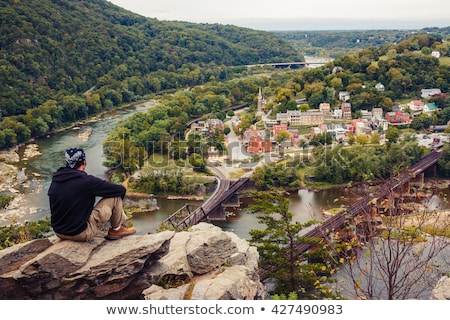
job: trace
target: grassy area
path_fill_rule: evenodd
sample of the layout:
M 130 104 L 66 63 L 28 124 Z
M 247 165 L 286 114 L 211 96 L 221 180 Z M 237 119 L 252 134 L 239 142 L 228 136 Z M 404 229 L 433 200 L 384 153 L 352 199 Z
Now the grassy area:
M 242 169 L 237 169 L 235 170 L 234 170 L 229 174 L 231 179 L 237 179 L 242 177 L 245 173 L 246 172 Z
M 172 160 L 166 155 L 162 155 L 158 153 L 153 153 L 146 161 L 146 162 L 145 166 L 150 166 L 156 168 L 161 168 L 171 166 L 175 164 L 176 163 Z
M 208 184 L 213 182 L 215 181 L 215 177 L 213 176 L 206 176 L 196 172 L 192 172 L 192 174 L 185 174 L 185 177 L 192 178 L 192 183 L 204 184 Z
M 450 67 L 450 57 L 441 57 L 440 59 L 439 57 L 440 64 L 441 66 L 445 66 Z
M 404 221 L 398 222 L 399 226 L 404 230 L 399 233 L 403 236 L 415 236 L 414 240 L 423 241 L 423 236 L 421 236 L 421 232 L 429 234 L 433 236 L 442 236 L 450 238 L 450 211 L 446 210 L 439 211 L 423 212 L 416 214 L 408 215 Z M 390 224 L 390 219 L 404 219 L 401 217 L 389 217 L 384 223 Z
M 29 241 L 34 239 L 47 237 L 52 231 L 50 224 L 50 218 L 46 217 L 45 219 L 33 222 L 28 221 L 23 225 L 13 224 L 6 226 L 0 228 L 0 250 L 21 243 Z
M 0 195 L 0 209 L 5 208 L 9 205 L 9 204 L 14 198 L 14 196 L 13 195 L 1 194 Z

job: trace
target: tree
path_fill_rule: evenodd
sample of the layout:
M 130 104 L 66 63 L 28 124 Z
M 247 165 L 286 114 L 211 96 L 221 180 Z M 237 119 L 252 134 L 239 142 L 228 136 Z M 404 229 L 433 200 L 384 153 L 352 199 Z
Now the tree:
M 349 145 L 353 145 L 355 143 L 356 139 L 356 137 L 354 133 L 350 132 L 348 136 L 348 143 Z
M 288 141 L 290 141 L 290 136 L 289 132 L 283 130 L 278 133 L 276 137 L 276 141 L 279 147 L 279 152 L 280 154 L 284 154 L 284 151 L 283 142 Z
M 378 132 L 374 131 L 375 132 L 372 132 L 370 139 L 370 143 L 373 144 L 374 144 L 378 145 L 380 142 L 380 136 Z
M 138 143 L 132 143 L 129 139 L 129 131 L 125 128 L 119 128 L 114 134 L 107 137 L 103 144 L 103 150 L 106 160 L 104 161 L 104 165 L 113 169 L 118 169 L 130 176 L 133 172 L 142 167 L 146 153 L 143 147 Z
M 196 153 L 192 153 L 189 157 L 189 162 L 192 166 L 194 170 L 194 171 L 201 172 L 205 172 L 206 170 L 206 162 L 202 156 Z
M 343 83 L 341 78 L 335 77 L 330 81 L 330 86 L 336 90 L 342 90 L 343 86 Z
M 309 144 L 314 146 L 325 145 L 331 145 L 332 143 L 332 137 L 330 133 L 328 132 L 322 132 L 324 133 L 320 133 L 313 136 L 309 143 Z
M 321 249 L 322 244 L 320 239 L 302 237 L 300 233 L 303 229 L 312 225 L 314 221 L 302 223 L 292 221 L 292 214 L 289 210 L 289 199 L 279 190 L 272 189 L 271 192 L 255 192 L 254 204 L 250 207 L 252 213 L 256 213 L 260 223 L 266 226 L 265 230 L 254 229 L 249 232 L 251 236 L 250 243 L 256 246 L 260 255 L 260 266 L 266 270 L 266 276 L 274 280 L 275 284 L 271 294 L 285 294 L 296 293 L 299 298 L 322 298 L 331 296 L 331 290 L 326 285 L 330 280 L 324 275 L 330 272 L 331 268 L 329 261 L 325 258 L 327 252 Z M 301 243 L 306 243 L 318 246 L 318 250 L 313 253 L 297 253 L 296 246 Z
M 359 144 L 364 145 L 368 144 L 370 140 L 368 135 L 364 134 L 360 134 L 356 136 L 356 142 Z
M 439 171 L 445 176 L 448 177 L 450 176 L 450 144 L 446 143 L 443 147 L 442 149 L 440 158 L 438 163 L 439 167 Z
M 443 273 L 448 271 L 449 265 L 448 257 L 450 246 L 448 239 L 440 236 L 450 225 L 446 214 L 436 212 L 416 211 L 412 214 L 405 210 L 401 198 L 394 201 L 392 195 L 380 203 L 385 209 L 381 215 L 383 231 L 379 232 L 380 228 L 369 227 L 370 238 L 356 233 L 356 241 L 362 244 L 358 250 L 356 259 L 352 258 L 341 270 L 343 277 L 338 283 L 345 283 L 346 293 L 342 292 L 347 298 L 396 300 L 411 299 L 428 299 L 433 288 Z M 367 221 L 371 219 L 368 214 Z
M 309 109 L 309 105 L 305 103 L 304 103 L 299 106 L 299 110 L 302 112 L 307 112 Z
M 398 128 L 391 126 L 390 125 L 386 131 L 386 132 L 385 136 L 389 143 L 390 144 L 396 143 L 397 142 L 400 135 Z

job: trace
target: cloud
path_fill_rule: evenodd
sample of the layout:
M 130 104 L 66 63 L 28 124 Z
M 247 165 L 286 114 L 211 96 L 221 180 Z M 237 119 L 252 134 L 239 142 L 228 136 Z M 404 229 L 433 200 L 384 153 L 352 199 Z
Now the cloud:
M 211 23 L 230 24 L 262 30 L 311 30 L 350 29 L 418 29 L 431 26 L 442 27 L 449 26 L 450 22 L 447 15 L 450 10 L 449 2 L 444 3 L 440 0 L 427 0 L 425 4 L 422 0 L 395 1 L 389 0 L 379 0 L 375 2 L 368 2 L 357 0 L 343 0 L 338 2 L 334 0 L 318 0 L 306 2 L 295 0 L 261 0 L 257 1 L 229 0 L 225 1 L 217 0 L 156 0 L 152 1 L 132 0 L 111 0 L 111 2 L 145 16 L 162 20 L 177 21 L 186 21 L 198 23 Z

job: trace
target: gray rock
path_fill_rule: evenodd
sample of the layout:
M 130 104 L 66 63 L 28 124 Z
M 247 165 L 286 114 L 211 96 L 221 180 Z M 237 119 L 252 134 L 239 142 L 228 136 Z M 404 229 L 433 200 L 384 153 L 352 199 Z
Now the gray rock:
M 433 290 L 430 299 L 433 300 L 450 300 L 450 278 L 447 276 L 443 276 L 438 282 L 434 289 Z
M 213 228 L 204 228 L 209 225 L 202 224 L 193 227 L 192 231 L 200 236 L 191 237 L 186 244 L 186 254 L 188 263 L 191 269 L 194 274 L 205 274 L 227 263 L 230 264 L 232 255 L 238 252 L 236 243 L 232 241 L 229 235 L 223 232 L 217 232 L 219 228 L 215 227 L 215 233 Z
M 259 257 L 255 248 L 232 233 L 226 232 L 210 224 L 201 223 L 186 231 L 177 233 L 169 231 L 145 235 L 135 235 L 114 241 L 106 241 L 103 234 L 99 234 L 93 241 L 85 243 L 61 240 L 56 237 L 36 240 L 0 251 L 0 299 L 187 299 L 260 299 L 264 294 L 264 289 L 257 272 Z
M 252 280 L 251 279 L 252 275 L 246 267 L 242 266 L 231 266 L 233 267 L 227 268 L 220 272 L 216 272 L 214 277 L 206 278 L 200 280 L 193 286 L 191 299 L 196 300 L 206 300 L 210 299 L 215 300 L 252 300 L 258 294 L 258 283 Z

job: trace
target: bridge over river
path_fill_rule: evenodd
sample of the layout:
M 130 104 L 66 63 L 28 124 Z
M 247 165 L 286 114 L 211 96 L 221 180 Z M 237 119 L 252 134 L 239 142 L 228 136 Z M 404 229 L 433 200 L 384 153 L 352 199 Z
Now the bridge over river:
M 387 180 L 376 190 L 370 195 L 362 198 L 355 202 L 348 208 L 333 216 L 325 221 L 319 226 L 306 233 L 303 237 L 310 238 L 324 238 L 332 231 L 338 230 L 342 228 L 348 220 L 349 218 L 353 218 L 362 213 L 369 212 L 370 207 L 374 205 L 374 201 L 377 202 L 381 200 L 393 192 L 398 187 L 405 184 L 422 173 L 429 168 L 437 163 L 440 157 L 440 151 L 432 151 L 432 152 L 423 157 L 414 165 L 409 168 L 402 171 L 397 175 Z M 297 245 L 296 250 L 297 254 L 301 254 L 311 248 L 311 244 L 302 243 Z
M 417 161 L 417 163 L 409 168 L 402 171 L 397 175 L 387 180 L 376 190 L 369 196 L 364 197 L 355 202 L 345 210 L 331 217 L 318 226 L 306 233 L 303 237 L 316 238 L 324 238 L 328 236 L 330 232 L 341 229 L 349 219 L 355 217 L 360 214 L 369 211 L 374 202 L 381 200 L 390 194 L 398 187 L 405 184 L 411 180 L 422 174 L 429 168 L 437 163 L 440 157 L 440 151 L 433 151 L 428 154 Z M 167 218 L 163 223 L 171 226 L 178 230 L 183 230 L 202 221 L 205 222 L 209 220 L 209 215 L 216 211 L 220 206 L 228 201 L 250 181 L 248 177 L 242 178 L 232 183 L 218 172 L 217 180 L 218 185 L 214 193 L 199 208 L 191 209 L 188 204 Z M 311 244 L 301 243 L 296 246 L 296 251 L 298 255 L 310 249 Z

